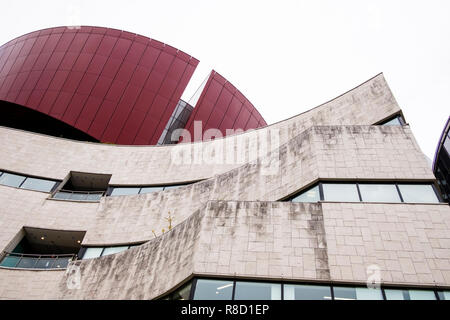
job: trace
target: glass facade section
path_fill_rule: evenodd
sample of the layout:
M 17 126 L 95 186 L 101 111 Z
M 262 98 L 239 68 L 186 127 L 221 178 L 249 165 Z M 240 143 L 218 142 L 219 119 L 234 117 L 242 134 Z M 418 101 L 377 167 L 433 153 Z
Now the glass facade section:
M 438 291 L 438 295 L 440 300 L 450 300 L 450 291 Z
M 36 191 L 49 192 L 53 189 L 56 184 L 56 181 L 40 179 L 28 177 L 25 181 L 20 187 L 20 188 L 25 189 L 32 190 Z
M 83 256 L 83 259 L 88 259 L 100 257 L 104 248 L 102 247 L 88 247 L 90 248 L 86 248 L 86 250 Z
M 284 300 L 331 300 L 332 296 L 331 293 L 331 289 L 329 286 L 319 285 L 298 285 L 284 284 Z
M 235 295 L 234 299 L 237 300 L 281 300 L 281 284 L 271 283 L 247 282 L 240 281 L 236 282 Z
M 320 201 L 320 196 L 319 185 L 317 185 L 303 192 L 299 195 L 292 199 L 292 202 L 316 202 Z
M 383 297 L 381 289 L 375 289 L 364 287 L 344 287 L 337 286 L 333 287 L 334 293 L 334 299 L 337 300 L 383 300 Z
M 402 125 L 402 123 L 400 119 L 400 117 L 396 116 L 398 117 L 392 118 L 394 119 L 388 120 L 387 122 L 380 124 L 384 126 L 389 126 Z
M 196 300 L 232 300 L 233 285 L 233 281 L 221 280 L 198 279 L 196 283 L 195 292 L 193 299 Z
M 160 191 L 164 190 L 164 187 L 142 187 L 139 193 L 142 194 L 154 192 Z
M 433 290 L 417 290 L 413 289 L 409 290 L 395 289 L 384 289 L 385 295 L 387 300 L 436 300 L 436 296 Z
M 426 184 L 420 185 L 422 184 L 399 184 L 398 186 L 402 195 L 404 202 L 415 203 L 439 203 L 439 200 L 432 186 L 433 185 Z
M 126 187 L 114 187 L 110 195 L 113 196 L 130 195 L 134 195 L 139 194 L 140 188 Z
M 102 254 L 102 256 L 104 256 L 114 254 L 127 250 L 130 247 L 128 246 L 119 246 L 115 247 L 111 247 L 105 248 Z
M 364 202 L 401 202 L 399 194 L 395 185 L 393 184 L 359 184 L 359 187 L 363 203 Z
M 327 201 L 351 202 L 358 202 L 360 201 L 356 184 L 352 183 L 322 183 L 322 188 L 323 186 L 324 200 Z
M 26 177 L 24 176 L 8 173 L 4 172 L 0 177 L 0 184 L 12 187 L 19 187 L 24 181 Z

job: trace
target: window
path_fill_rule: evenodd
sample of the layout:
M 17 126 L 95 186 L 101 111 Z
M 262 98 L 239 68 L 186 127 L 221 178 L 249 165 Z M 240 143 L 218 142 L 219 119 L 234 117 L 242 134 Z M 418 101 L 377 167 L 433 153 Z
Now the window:
M 57 182 L 56 181 L 40 179 L 28 177 L 20 187 L 20 188 L 25 189 L 38 191 L 47 192 L 51 192 L 55 186 Z
M 130 247 L 128 246 L 116 246 L 118 247 L 113 247 L 105 248 L 102 254 L 102 256 L 104 256 L 114 254 L 127 250 Z
M 332 295 L 331 294 L 331 289 L 329 286 L 317 285 L 297 285 L 285 284 L 284 287 L 284 300 L 331 300 Z
M 413 290 L 391 289 L 384 289 L 385 295 L 387 300 L 436 300 L 436 296 L 433 290 Z
M 189 300 L 190 298 L 190 294 L 192 286 L 192 281 L 189 281 L 189 282 L 185 284 L 168 295 L 161 299 L 166 300 Z
M 383 300 L 383 297 L 381 289 L 375 289 L 364 287 L 348 287 L 334 286 L 333 288 L 334 292 L 334 299 L 337 300 Z
M 63 186 L 61 186 L 53 196 L 54 199 L 74 201 L 100 201 L 102 196 L 106 192 L 111 175 L 109 174 L 102 174 L 79 172 L 71 171 L 66 179 L 66 181 Z
M 320 201 L 320 196 L 319 185 L 317 185 L 303 192 L 299 195 L 292 199 L 292 202 L 316 202 Z
M 401 116 L 394 116 L 396 117 L 387 120 L 379 124 L 380 125 L 387 126 L 404 125 L 405 122 Z
M 221 280 L 198 279 L 196 283 L 195 289 L 194 300 L 232 300 L 233 285 L 233 281 Z
M 432 183 L 404 183 L 388 182 L 378 183 L 364 182 L 360 183 L 340 182 L 319 182 L 318 184 L 291 197 L 289 201 L 296 202 L 313 202 L 324 201 L 347 202 L 363 202 L 410 203 L 439 203 L 440 199 L 437 194 Z
M 438 203 L 439 200 L 431 184 L 399 184 L 398 186 L 404 201 L 404 202 L 417 203 Z
M 322 184 L 324 195 L 324 200 L 327 201 L 352 202 L 359 202 L 360 200 L 357 187 L 355 183 L 324 183 Z
M 281 284 L 271 283 L 249 282 L 238 281 L 236 283 L 235 300 L 281 300 Z
M 20 187 L 20 186 L 24 181 L 27 178 L 24 176 L 18 175 L 4 172 L 0 177 L 0 184 L 12 187 Z
M 393 184 L 359 184 L 359 188 L 361 193 L 362 201 L 367 202 L 401 202 L 396 186 Z
M 140 244 L 135 244 L 131 245 L 120 246 L 100 247 L 83 247 L 80 251 L 79 255 L 83 260 L 88 259 L 97 258 L 103 256 L 105 256 L 118 253 L 129 249 Z
M 450 300 L 450 291 L 438 291 L 438 295 L 440 300 Z
M 16 237 L 22 238 L 19 242 L 6 248 L 2 254 L 3 258 L 0 264 L 1 267 L 35 269 L 59 269 L 66 268 L 69 262 L 76 259 L 76 254 L 79 250 L 85 234 L 85 231 L 68 231 L 47 229 L 24 227 Z
M 114 187 L 110 195 L 112 196 L 129 195 L 134 195 L 139 193 L 140 189 L 141 188 L 136 188 L 118 187 Z
M 143 194 L 160 191 L 172 189 L 177 188 L 182 186 L 184 185 L 169 185 L 165 186 L 157 186 L 141 187 L 137 186 L 133 187 L 110 187 L 109 195 L 112 196 L 133 195 L 139 194 Z

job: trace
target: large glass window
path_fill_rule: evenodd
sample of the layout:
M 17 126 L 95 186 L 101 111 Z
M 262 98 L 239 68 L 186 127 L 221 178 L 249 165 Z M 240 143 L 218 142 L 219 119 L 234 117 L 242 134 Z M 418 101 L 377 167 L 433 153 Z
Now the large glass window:
M 352 202 L 359 202 L 360 200 L 357 188 L 355 183 L 323 183 L 322 186 L 323 186 L 324 200 L 327 201 Z
M 24 176 L 8 173 L 4 172 L 0 177 L 0 184 L 12 187 L 18 187 L 22 184 L 26 177 Z
M 404 202 L 415 203 L 438 203 L 439 200 L 431 184 L 399 184 L 398 186 L 400 190 Z
M 45 192 L 50 192 L 56 184 L 56 181 L 40 179 L 28 177 L 25 181 L 19 188 Z
M 319 285 L 297 285 L 285 284 L 284 287 L 284 300 L 331 300 L 331 289 L 329 286 Z
M 385 295 L 387 300 L 436 300 L 436 297 L 434 291 L 430 290 L 412 290 L 392 289 L 384 289 Z
M 383 300 L 383 297 L 381 289 L 375 289 L 364 287 L 348 287 L 334 286 L 333 288 L 334 292 L 334 299 L 337 300 Z
M 292 202 L 316 202 L 320 201 L 320 197 L 319 186 L 317 185 L 303 192 L 299 195 L 292 199 Z
M 236 282 L 235 295 L 235 300 L 281 300 L 281 284 L 270 283 L 246 282 L 240 281 Z
M 359 184 L 359 188 L 361 193 L 362 201 L 367 202 L 401 202 L 397 189 L 395 184 Z
M 196 283 L 194 298 L 194 300 L 232 300 L 233 285 L 233 281 L 221 280 L 198 279 Z

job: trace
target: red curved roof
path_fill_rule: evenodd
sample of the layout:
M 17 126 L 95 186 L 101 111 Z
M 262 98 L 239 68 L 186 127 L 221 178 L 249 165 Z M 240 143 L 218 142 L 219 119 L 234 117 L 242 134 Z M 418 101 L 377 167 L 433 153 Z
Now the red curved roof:
M 121 144 L 156 144 L 196 67 L 199 61 L 187 54 L 161 42 L 139 35 L 119 30 L 97 27 L 83 27 L 76 29 L 57 27 L 33 32 L 14 39 L 0 47 L 0 100 L 11 102 L 39 111 L 64 122 L 90 135 L 100 141 Z
M 249 130 L 268 125 L 250 101 L 232 84 L 213 69 L 205 85 L 197 103 L 186 125 L 186 129 L 188 129 L 191 135 L 192 141 L 197 141 L 202 140 L 203 134 L 206 130 L 213 128 L 220 130 L 223 136 L 226 136 L 226 129 L 238 129 Z M 194 121 L 202 121 L 202 137 L 194 137 Z

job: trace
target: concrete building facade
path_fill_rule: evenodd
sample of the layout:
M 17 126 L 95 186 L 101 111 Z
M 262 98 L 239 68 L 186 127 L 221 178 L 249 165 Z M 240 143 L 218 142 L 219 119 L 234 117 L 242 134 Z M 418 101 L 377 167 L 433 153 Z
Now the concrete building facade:
M 0 227 L 0 248 L 2 252 L 0 267 L 0 299 L 204 299 L 268 298 L 254 292 L 257 285 L 273 299 L 316 298 L 314 287 L 331 292 L 319 296 L 324 299 L 379 298 L 423 298 L 448 299 L 450 284 L 450 206 L 443 202 L 434 176 L 382 74 L 380 74 L 337 98 L 289 119 L 257 129 L 208 141 L 156 146 L 113 145 L 64 139 L 7 127 L 0 127 Z M 78 253 L 62 265 L 53 261 L 60 256 L 49 251 L 68 247 Z M 47 191 L 30 187 L 40 179 L 55 182 Z M 45 248 L 46 257 L 38 257 L 37 248 Z M 50 238 L 52 243 L 38 244 Z M 64 198 L 69 193 L 78 197 Z M 369 282 L 374 289 L 366 289 Z

